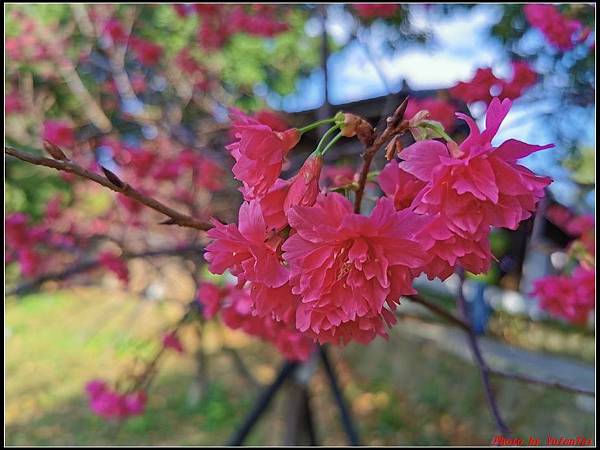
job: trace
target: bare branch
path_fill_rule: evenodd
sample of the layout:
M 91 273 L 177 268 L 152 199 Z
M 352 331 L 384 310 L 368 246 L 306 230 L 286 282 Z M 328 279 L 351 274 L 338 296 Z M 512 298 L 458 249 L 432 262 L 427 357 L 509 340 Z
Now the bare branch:
M 193 228 L 199 230 L 206 231 L 214 227 L 211 223 L 199 220 L 170 208 L 157 200 L 142 193 L 128 184 L 123 182 L 110 172 L 116 180 L 110 180 L 86 169 L 68 160 L 62 161 L 41 157 L 6 146 L 5 147 L 5 154 L 35 165 L 49 167 L 60 171 L 72 173 L 95 182 L 105 187 L 135 200 L 150 208 L 155 210 L 169 217 L 173 224 L 183 227 Z M 115 183 L 118 179 L 121 184 Z
M 511 373 L 495 369 L 490 369 L 490 374 L 499 376 L 527 383 L 540 385 L 552 388 L 555 388 L 584 395 L 595 396 L 595 390 L 580 388 L 564 384 L 558 381 L 549 381 L 528 376 L 523 374 Z
M 428 309 L 435 314 L 442 317 L 466 331 L 470 331 L 470 325 L 463 320 L 455 316 L 441 307 L 427 300 L 419 295 L 412 295 L 408 296 L 403 296 L 413 302 L 420 304 Z
M 101 264 L 100 260 L 96 258 L 91 260 L 83 261 L 76 263 L 61 271 L 47 273 L 28 281 L 22 283 L 6 293 L 7 296 L 20 295 L 30 292 L 38 288 L 44 283 L 48 281 L 63 281 L 72 277 L 92 270 L 99 267 Z M 182 256 L 187 255 L 202 254 L 204 247 L 197 245 L 192 246 L 178 247 L 152 250 L 136 253 L 124 253 L 123 258 L 127 260 L 141 258 L 148 258 L 166 256 Z
M 502 418 L 497 404 L 496 399 L 489 380 L 490 370 L 482 355 L 477 338 L 472 327 L 467 310 L 466 302 L 463 291 L 465 273 L 463 268 L 458 268 L 456 272 L 460 278 L 460 282 L 457 295 L 457 300 L 464 322 L 468 324 L 468 329 L 466 333 L 468 338 L 469 345 L 473 354 L 475 362 L 479 369 L 487 401 L 498 430 L 503 436 L 510 436 L 510 430 Z
M 376 152 L 393 136 L 403 133 L 406 129 L 406 124 L 403 120 L 404 113 L 408 102 L 408 96 L 400 105 L 386 121 L 386 128 L 380 133 L 376 135 L 373 141 L 365 150 L 363 154 L 363 163 L 361 168 L 355 197 L 354 212 L 360 213 L 361 206 L 368 175 L 373 158 Z

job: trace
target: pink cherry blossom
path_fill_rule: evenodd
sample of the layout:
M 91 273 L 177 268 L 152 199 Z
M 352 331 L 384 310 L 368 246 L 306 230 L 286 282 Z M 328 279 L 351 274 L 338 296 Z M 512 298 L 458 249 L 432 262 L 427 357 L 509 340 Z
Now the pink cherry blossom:
M 454 97 L 466 103 L 471 103 L 481 101 L 488 103 L 492 100 L 492 89 L 500 90 L 504 81 L 495 76 L 491 68 L 479 68 L 471 80 L 467 82 L 460 82 L 449 90 L 450 94 Z
M 399 9 L 399 5 L 390 3 L 378 4 L 366 3 L 368 4 L 353 4 L 352 7 L 357 11 L 358 15 L 364 18 L 385 17 L 390 17 L 395 15 Z
M 269 230 L 280 231 L 288 225 L 287 219 L 284 208 L 284 203 L 288 195 L 288 192 L 291 184 L 289 180 L 277 179 L 276 181 L 269 191 L 260 200 L 260 204 L 264 219 Z
M 98 259 L 101 265 L 107 269 L 113 272 L 123 283 L 127 284 L 129 280 L 129 271 L 126 262 L 122 258 L 115 254 L 109 251 L 104 251 L 99 254 Z
M 259 122 L 268 126 L 274 131 L 279 132 L 283 132 L 289 128 L 289 124 L 285 121 L 281 115 L 276 112 L 266 109 L 262 109 L 254 114 L 254 118 Z
M 43 139 L 48 141 L 60 147 L 64 147 L 71 148 L 75 143 L 75 138 L 74 131 L 71 125 L 64 121 L 48 120 L 44 122 L 43 129 Z
M 550 43 L 557 48 L 563 51 L 567 51 L 573 48 L 577 39 L 576 35 L 582 28 L 581 22 L 566 17 L 562 15 L 555 5 L 548 4 L 528 4 L 524 6 L 524 12 L 528 22 L 534 27 L 539 29 Z
M 576 324 L 586 324 L 591 311 L 595 310 L 595 273 L 593 269 L 579 266 L 573 271 L 571 277 L 564 275 L 548 276 L 540 279 L 535 282 L 532 294 L 539 298 L 539 306 L 554 316 L 565 319 Z
M 86 384 L 85 390 L 88 396 L 90 407 L 93 413 L 107 420 L 121 420 L 131 416 L 139 415 L 143 413 L 146 405 L 147 397 L 145 391 L 139 391 L 122 394 L 110 388 L 106 382 L 102 380 L 92 380 Z
M 217 314 L 221 307 L 222 301 L 226 294 L 225 290 L 213 283 L 207 282 L 203 282 L 199 285 L 197 297 L 199 302 L 202 306 L 202 314 L 207 319 L 211 319 Z
M 269 315 L 261 316 L 253 314 L 253 301 L 248 289 L 231 288 L 228 298 L 223 306 L 222 313 L 223 322 L 232 329 L 239 329 L 250 335 L 255 336 L 273 344 L 286 359 L 303 361 L 307 359 L 314 350 L 313 340 L 297 330 L 292 322 L 277 321 Z
M 455 233 L 464 237 L 485 231 L 491 226 L 516 229 L 520 222 L 530 217 L 538 201 L 544 194 L 544 188 L 551 182 L 550 178 L 537 176 L 528 169 L 518 164 L 516 160 L 538 151 L 553 147 L 553 144 L 541 146 L 528 144 L 511 138 L 495 148 L 491 142 L 511 107 L 511 101 L 494 99 L 489 106 L 486 118 L 486 128 L 482 133 L 471 118 L 459 113 L 458 116 L 467 122 L 470 128 L 470 134 L 459 146 L 446 144 L 432 140 L 418 142 L 402 150 L 400 167 L 428 184 L 415 199 L 417 213 L 434 215 L 441 213 L 448 222 L 448 228 Z
M 162 340 L 162 344 L 165 349 L 171 349 L 179 353 L 183 353 L 184 351 L 183 345 L 180 340 L 176 333 L 172 332 L 164 334 Z
M 394 205 L 397 210 L 408 208 L 411 204 L 418 193 L 425 187 L 426 183 L 418 178 L 402 169 L 397 160 L 391 160 L 384 168 L 378 176 L 378 183 L 385 194 L 394 201 Z
M 505 81 L 503 84 L 501 96 L 504 98 L 515 99 L 519 97 L 529 88 L 537 82 L 537 74 L 526 61 L 515 61 L 512 63 L 513 73 L 512 77 L 509 81 Z
M 112 18 L 105 23 L 103 30 L 103 34 L 109 37 L 115 43 L 122 43 L 127 41 L 128 36 L 119 20 L 114 18 Z
M 293 206 L 313 206 L 319 192 L 319 181 L 322 165 L 322 159 L 320 156 L 314 157 L 310 156 L 305 162 L 296 175 L 290 180 L 290 184 L 287 195 L 285 199 L 283 207 L 286 212 Z
M 242 283 L 248 281 L 263 283 L 270 287 L 279 287 L 287 282 L 289 276 L 286 269 L 281 263 L 281 254 L 280 247 L 283 239 L 277 235 L 270 235 L 258 201 L 254 200 L 242 204 L 239 211 L 238 226 L 234 224 L 224 225 L 213 219 L 215 227 L 208 231 L 208 237 L 213 240 L 206 248 L 205 258 L 209 263 L 209 268 L 212 273 L 221 274 L 228 270 L 239 279 Z
M 311 207 L 293 207 L 287 215 L 294 232 L 283 245 L 284 257 L 290 269 L 290 283 L 294 294 L 300 295 L 302 302 L 297 309 L 296 326 L 300 331 L 308 332 L 321 342 L 345 343 L 354 337 L 363 342 L 383 333 L 383 316 L 387 314 L 385 304 L 394 311 L 399 295 L 413 293 L 411 270 L 425 264 L 426 257 L 420 245 L 414 241 L 414 236 L 423 223 L 422 219 L 410 211 L 396 212 L 391 201 L 386 198 L 380 199 L 369 218 L 355 213 L 349 200 L 335 193 L 319 196 L 315 205 Z M 358 326 L 349 325 L 342 326 L 348 322 L 357 322 Z M 341 326 L 347 333 L 336 334 Z
M 284 159 L 289 151 L 298 143 L 300 136 L 298 130 L 292 128 L 282 132 L 275 131 L 270 127 L 238 111 L 232 111 L 231 116 L 235 136 L 238 140 L 227 147 L 236 162 L 232 168 L 235 178 L 244 183 L 246 200 L 263 197 L 275 183 L 281 172 Z
M 420 99 L 410 98 L 407 107 L 405 114 L 405 118 L 410 119 L 417 113 L 422 110 L 427 110 L 429 113 L 429 119 L 440 122 L 444 128 L 448 133 L 452 132 L 455 127 L 455 114 L 457 110 L 452 104 L 444 100 L 436 98 L 428 98 Z
M 322 182 L 327 186 L 335 188 L 345 186 L 351 184 L 353 181 L 355 173 L 355 169 L 347 165 L 329 166 L 327 165 L 323 167 L 322 174 Z
M 152 66 L 157 64 L 163 52 L 162 47 L 150 41 L 134 36 L 129 39 L 129 43 L 137 59 L 145 66 Z
M 12 92 L 5 95 L 4 100 L 5 115 L 9 115 L 18 113 L 23 110 L 23 106 L 21 98 L 17 92 Z
M 427 216 L 430 220 L 415 237 L 422 245 L 431 259 L 416 271 L 425 273 L 430 280 L 437 278 L 444 280 L 454 273 L 455 266 L 459 266 L 474 274 L 481 274 L 489 271 L 493 257 L 491 250 L 487 232 L 481 232 L 474 234 L 452 232 L 448 227 L 445 218 L 440 214 L 433 216 Z

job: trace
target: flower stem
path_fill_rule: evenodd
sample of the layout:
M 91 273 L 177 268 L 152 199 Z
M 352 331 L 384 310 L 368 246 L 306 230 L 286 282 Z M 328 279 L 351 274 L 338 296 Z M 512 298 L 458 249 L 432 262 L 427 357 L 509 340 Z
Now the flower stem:
M 332 123 L 336 120 L 335 117 L 334 117 L 322 120 L 310 124 L 302 128 L 298 129 L 299 132 L 303 134 L 304 133 L 312 130 L 319 127 L 319 126 L 327 124 Z
M 338 140 L 343 137 L 341 130 L 327 145 L 320 153 L 320 155 L 324 155 L 331 147 L 333 147 Z
M 317 147 L 311 156 L 318 156 L 322 155 L 322 150 L 328 137 L 334 133 L 339 127 L 338 125 L 334 125 L 336 126 L 330 128 L 321 138 L 317 146 Z

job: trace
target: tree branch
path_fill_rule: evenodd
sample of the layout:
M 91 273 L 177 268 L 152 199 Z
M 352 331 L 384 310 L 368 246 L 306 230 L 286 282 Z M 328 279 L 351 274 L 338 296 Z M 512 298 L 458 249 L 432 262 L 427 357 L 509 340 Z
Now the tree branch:
M 128 184 L 123 182 L 115 175 L 111 172 L 104 169 L 106 178 L 88 170 L 76 164 L 69 160 L 56 160 L 38 156 L 9 147 L 5 145 L 5 154 L 35 165 L 49 167 L 59 171 L 68 172 L 90 180 L 105 187 L 135 200 L 150 208 L 155 210 L 171 218 L 162 224 L 193 228 L 199 230 L 206 231 L 214 227 L 211 223 L 199 220 L 170 208 L 157 200 L 142 193 Z
M 496 399 L 489 380 L 490 370 L 482 355 L 476 336 L 473 330 L 467 310 L 466 302 L 463 291 L 464 279 L 464 269 L 458 267 L 456 272 L 460 279 L 457 297 L 458 306 L 464 321 L 468 326 L 467 334 L 469 345 L 471 349 L 477 366 L 480 372 L 487 402 L 499 432 L 504 436 L 510 436 L 510 430 L 502 418 L 497 404 Z
M 441 307 L 427 300 L 418 294 L 416 295 L 402 296 L 413 302 L 420 304 L 428 309 L 435 314 L 442 317 L 466 331 L 471 331 L 470 325 L 463 320 L 457 317 L 451 313 L 447 311 Z
M 590 396 L 595 396 L 595 390 L 580 388 L 564 384 L 558 381 L 549 381 L 528 376 L 523 374 L 511 373 L 495 369 L 489 369 L 490 374 L 499 376 L 527 383 L 540 385 L 548 387 L 555 388 L 562 390 Z
M 90 271 L 102 265 L 98 258 L 90 260 L 76 263 L 64 270 L 45 274 L 31 280 L 22 283 L 6 293 L 7 296 L 16 295 L 22 295 L 38 288 L 44 283 L 48 281 L 62 281 L 76 275 Z M 122 256 L 125 259 L 147 258 L 165 256 L 180 256 L 188 254 L 200 254 L 203 250 L 202 246 L 189 246 L 185 247 L 180 247 L 152 250 L 136 253 L 126 253 Z
M 354 213 L 360 213 L 361 206 L 368 175 L 373 158 L 375 154 L 392 136 L 403 133 L 406 129 L 407 124 L 403 119 L 404 113 L 406 109 L 408 101 L 407 96 L 394 112 L 386 121 L 386 128 L 380 133 L 376 135 L 373 141 L 365 150 L 363 154 L 363 163 L 360 172 L 358 183 L 358 187 L 355 194 Z

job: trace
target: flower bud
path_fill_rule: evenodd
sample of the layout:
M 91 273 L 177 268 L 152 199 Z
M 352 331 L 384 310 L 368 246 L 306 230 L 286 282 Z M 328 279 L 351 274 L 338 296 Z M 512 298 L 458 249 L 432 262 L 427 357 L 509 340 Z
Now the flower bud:
M 344 137 L 350 137 L 357 136 L 360 142 L 368 145 L 372 140 L 374 131 L 372 126 L 365 119 L 350 113 L 343 113 L 343 122 L 339 123 L 341 127 L 341 132 Z
M 291 182 L 284 204 L 284 212 L 293 206 L 312 206 L 314 203 L 319 192 L 319 181 L 322 165 L 322 157 L 314 156 L 316 157 L 309 157 L 296 175 L 290 180 Z

